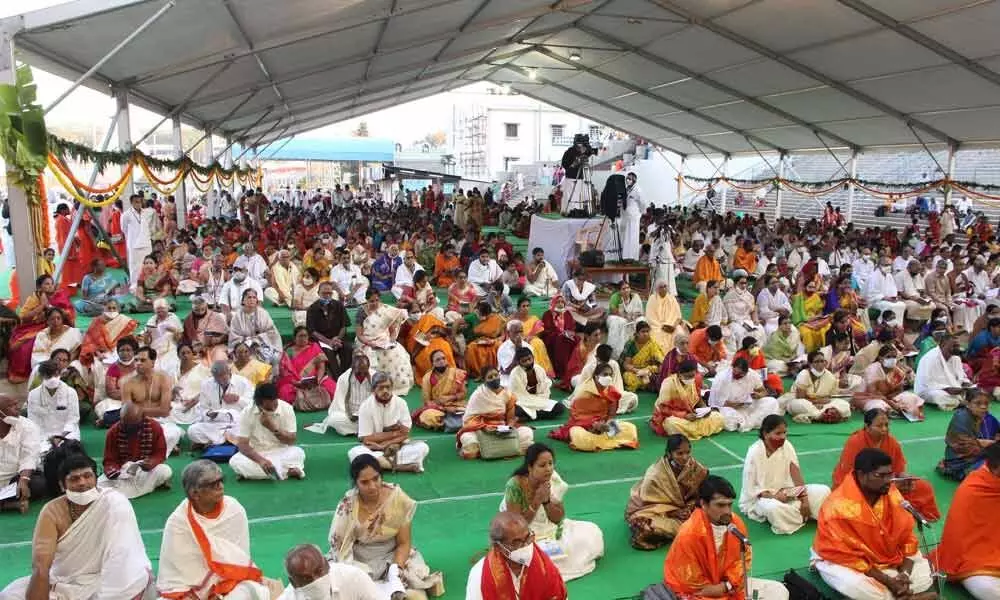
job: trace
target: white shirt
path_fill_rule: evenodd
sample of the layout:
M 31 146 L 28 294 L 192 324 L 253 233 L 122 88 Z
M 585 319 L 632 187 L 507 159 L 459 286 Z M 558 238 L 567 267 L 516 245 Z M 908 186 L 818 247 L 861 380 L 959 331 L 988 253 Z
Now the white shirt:
M 717 374 L 712 383 L 708 405 L 715 408 L 722 408 L 729 402 L 751 404 L 753 400 L 751 396 L 752 392 L 763 387 L 763 383 L 759 374 L 756 370 L 750 369 L 743 378 L 738 380 L 734 379 L 732 375 L 732 368 L 728 367 Z
M 40 432 L 38 426 L 25 417 L 15 417 L 17 422 L 12 425 L 6 436 L 0 438 L 0 484 L 5 485 L 22 470 L 36 470 L 40 464 L 41 452 Z
M 894 280 L 890 274 L 887 274 L 878 269 L 871 274 L 866 283 L 864 293 L 865 299 L 869 304 L 873 304 L 889 298 L 893 298 L 898 297 L 898 289 Z
M 482 587 L 482 575 L 485 558 L 481 558 L 471 569 L 467 581 L 467 586 L 465 600 L 483 600 Z M 520 594 L 520 577 L 514 572 L 507 567 L 511 575 L 515 588 L 515 595 Z
M 231 278 L 223 284 L 219 293 L 218 302 L 219 306 L 228 306 L 233 310 L 238 310 L 242 305 L 242 297 L 245 290 L 252 289 L 256 291 L 258 299 L 263 299 L 263 291 L 260 284 L 253 278 L 248 275 L 241 284 Z
M 59 380 L 59 387 L 50 392 L 43 384 L 28 393 L 27 408 L 28 419 L 38 426 L 40 435 L 43 440 L 47 440 L 53 436 L 63 436 L 71 439 L 80 440 L 80 434 L 79 423 L 80 419 L 78 394 L 73 388 Z
M 259 453 L 277 449 L 289 446 L 280 441 L 274 433 L 262 425 L 261 419 L 264 412 L 254 403 L 244 409 L 240 419 L 240 437 L 248 438 L 250 447 Z M 282 433 L 294 433 L 297 429 L 295 414 L 291 404 L 278 400 L 277 408 L 273 415 L 278 428 Z
M 237 420 L 244 409 L 252 403 L 254 387 L 246 378 L 233 372 L 230 377 L 229 385 L 224 388 L 211 376 L 207 378 L 201 383 L 200 388 L 198 409 L 201 421 L 229 422 L 233 423 Z M 221 399 L 228 393 L 236 394 L 240 400 L 234 404 L 227 404 Z M 213 421 L 207 417 L 207 412 L 220 412 Z
M 479 286 L 487 286 L 500 279 L 503 275 L 503 271 L 494 259 L 490 259 L 485 266 L 479 259 L 471 262 L 468 269 L 468 281 Z
M 358 438 L 362 439 L 372 434 L 384 432 L 386 428 L 396 425 L 401 425 L 408 429 L 412 429 L 412 420 L 406 402 L 398 396 L 393 395 L 388 403 L 384 405 L 376 400 L 373 393 L 360 407 L 358 413 Z
M 321 588 L 319 596 L 310 596 L 310 598 L 321 598 L 325 600 L 381 600 L 382 598 L 376 585 L 369 575 L 356 566 L 340 563 L 330 563 L 327 589 Z M 289 583 L 277 600 L 298 600 L 295 589 Z
M 132 248 L 152 248 L 151 231 L 148 219 L 145 214 L 145 208 L 142 213 L 135 211 L 132 207 L 128 207 L 122 214 L 121 226 L 126 240 L 127 247 Z
M 505 388 L 509 387 L 510 379 L 510 374 L 508 370 L 514 361 L 518 348 L 516 348 L 511 340 L 507 339 L 502 343 L 497 352 L 498 363 L 500 374 L 501 385 Z M 530 345 L 522 340 L 520 348 L 528 348 L 534 354 Z
M 247 269 L 248 279 L 252 279 L 256 281 L 262 286 L 267 284 L 267 280 L 268 266 L 264 258 L 259 254 L 256 253 L 252 256 L 246 255 L 247 263 Z
M 766 321 L 778 318 L 777 309 L 785 309 L 790 314 L 792 310 L 791 304 L 786 294 L 779 288 L 777 292 L 772 293 L 769 288 L 764 288 L 759 293 L 757 299 L 757 305 L 758 315 L 761 320 Z
M 790 441 L 786 442 L 768 457 L 763 440 L 757 440 L 747 451 L 743 469 L 743 478 L 739 505 L 742 511 L 746 514 L 750 513 L 761 492 L 775 492 L 780 489 L 796 486 L 791 477 L 790 465 L 799 465 L 796 452 Z
M 869 278 L 876 269 L 876 265 L 869 255 L 867 259 L 863 256 L 852 263 L 853 276 L 861 288 L 864 288 Z
M 413 276 L 418 271 L 425 270 L 418 263 L 414 263 L 414 267 L 412 270 L 408 268 L 404 262 L 397 267 L 394 277 L 394 287 L 413 286 Z
M 362 280 L 367 281 L 358 266 L 354 264 L 350 264 L 345 268 L 342 264 L 338 264 L 331 269 L 330 276 L 330 280 L 336 283 L 337 286 L 346 293 L 350 293 L 352 285 Z
M 969 383 L 960 358 L 953 354 L 946 362 L 939 346 L 935 347 L 922 357 L 917 367 L 914 384 L 914 393 L 921 396 L 929 392 L 937 391 L 950 387 L 961 387 L 963 383 Z

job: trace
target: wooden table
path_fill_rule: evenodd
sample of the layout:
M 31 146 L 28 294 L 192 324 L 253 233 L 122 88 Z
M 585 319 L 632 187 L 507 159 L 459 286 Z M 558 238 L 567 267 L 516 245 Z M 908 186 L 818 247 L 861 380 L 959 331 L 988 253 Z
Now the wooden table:
M 605 263 L 604 267 L 581 267 L 588 276 L 610 275 L 619 274 L 628 280 L 633 290 L 646 295 L 650 293 L 650 289 L 652 278 L 652 272 L 650 266 L 637 263 Z M 640 285 L 637 285 L 630 276 L 642 276 L 644 282 Z

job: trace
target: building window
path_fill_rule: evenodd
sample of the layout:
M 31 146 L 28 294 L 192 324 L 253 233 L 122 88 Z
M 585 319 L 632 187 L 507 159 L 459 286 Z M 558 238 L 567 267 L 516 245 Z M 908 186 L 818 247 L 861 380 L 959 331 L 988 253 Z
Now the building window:
M 600 139 L 601 135 L 601 127 L 596 125 L 591 125 L 589 128 L 589 135 L 592 142 L 596 142 Z
M 551 133 L 553 138 L 560 138 L 564 136 L 564 132 L 565 128 L 564 125 L 551 125 Z
M 504 165 L 504 171 L 506 172 L 510 170 L 510 165 L 519 161 L 519 157 L 515 157 L 511 156 L 511 157 L 503 157 Z
M 519 124 L 515 123 L 505 123 L 505 138 L 518 138 L 519 128 Z

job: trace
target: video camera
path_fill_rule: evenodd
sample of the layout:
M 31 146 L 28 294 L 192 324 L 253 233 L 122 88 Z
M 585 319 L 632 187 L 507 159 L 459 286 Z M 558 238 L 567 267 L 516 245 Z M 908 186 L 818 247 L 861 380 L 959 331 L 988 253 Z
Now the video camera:
M 575 134 L 573 140 L 573 146 L 582 145 L 585 147 L 584 155 L 589 156 L 596 156 L 599 150 L 590 145 L 590 136 L 586 134 Z

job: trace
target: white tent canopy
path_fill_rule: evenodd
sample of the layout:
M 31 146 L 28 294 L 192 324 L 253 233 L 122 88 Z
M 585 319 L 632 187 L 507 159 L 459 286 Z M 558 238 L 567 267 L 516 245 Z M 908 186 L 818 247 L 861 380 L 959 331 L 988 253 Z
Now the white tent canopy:
M 991 143 L 1000 141 L 1000 3 L 992 0 L 526 0 L 171 0 L 163 15 L 99 68 L 85 84 L 104 89 L 127 89 L 130 102 L 166 114 L 179 114 L 185 122 L 248 145 L 261 144 L 484 79 L 508 84 L 521 93 L 644 138 L 680 154 L 712 154 L 924 143 L 933 144 Z M 79 0 L 7 20 L 23 60 L 74 80 L 100 61 L 122 40 L 164 6 L 164 0 Z

